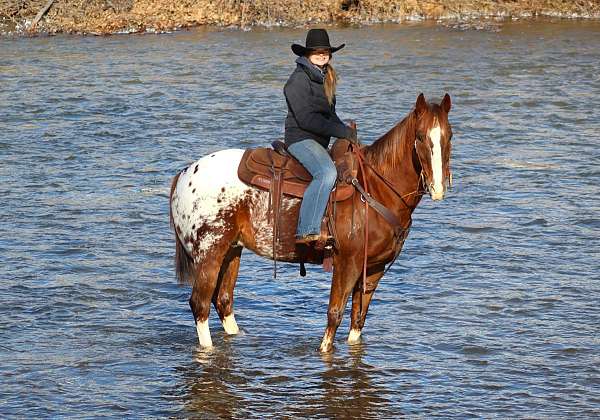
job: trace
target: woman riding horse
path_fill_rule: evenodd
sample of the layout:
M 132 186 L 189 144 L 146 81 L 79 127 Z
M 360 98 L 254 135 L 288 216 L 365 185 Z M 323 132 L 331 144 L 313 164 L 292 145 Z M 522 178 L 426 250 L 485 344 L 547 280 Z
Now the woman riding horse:
M 307 170 L 314 177 L 306 190 L 302 201 L 296 235 L 296 242 L 306 244 L 327 238 L 320 238 L 321 220 L 325 211 L 329 195 L 335 183 L 337 174 L 335 166 L 327 150 L 331 137 L 345 138 L 356 141 L 356 130 L 342 122 L 335 112 L 337 75 L 330 62 L 333 53 L 343 48 L 345 44 L 335 47 L 331 46 L 327 32 L 323 29 L 310 29 L 306 37 L 306 46 L 292 44 L 292 51 L 299 56 L 296 60 L 297 66 L 284 87 L 284 92 L 288 108 L 288 112 L 285 124 L 285 142 L 289 151 Z
M 345 200 L 336 203 L 336 251 L 333 257 L 333 272 L 327 316 L 327 326 L 320 347 L 321 352 L 330 351 L 348 299 L 353 296 L 348 342 L 359 341 L 371 300 L 387 264 L 391 264 L 400 252 L 412 220 L 412 214 L 426 191 L 433 200 L 442 200 L 451 179 L 450 162 L 452 129 L 447 116 L 451 107 L 450 95 L 445 95 L 441 103 L 427 103 L 422 93 L 417 99 L 414 109 L 400 122 L 372 144 L 356 151 L 363 164 L 357 180 L 368 192 L 367 198 L 361 193 L 356 193 Z M 280 261 L 321 263 L 323 255 L 300 253 L 295 240 L 296 224 L 300 207 L 300 199 L 291 196 L 283 197 L 281 204 L 283 220 L 276 254 L 273 245 L 273 223 L 270 192 L 242 182 L 238 177 L 237 168 L 245 153 L 243 149 L 228 149 L 208 154 L 182 170 L 173 180 L 170 196 L 171 222 L 176 233 L 175 246 L 176 271 L 179 280 L 193 285 L 189 302 L 195 321 L 199 342 L 202 347 L 213 346 L 208 321 L 212 302 L 227 334 L 236 334 L 239 330 L 234 314 L 234 294 L 243 247 L 263 257 Z M 374 199 L 391 214 L 398 223 L 391 223 L 366 204 Z

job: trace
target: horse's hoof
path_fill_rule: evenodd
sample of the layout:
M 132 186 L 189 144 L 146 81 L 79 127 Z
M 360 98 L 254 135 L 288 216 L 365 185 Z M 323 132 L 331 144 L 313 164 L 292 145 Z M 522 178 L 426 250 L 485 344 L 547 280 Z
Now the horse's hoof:
M 361 330 L 353 329 L 350 332 L 347 340 L 348 344 L 355 344 L 359 342 L 360 342 L 361 334 Z
M 318 350 L 322 353 L 331 353 L 333 350 L 333 345 L 329 344 L 330 345 L 324 345 L 322 343 Z
M 237 324 L 233 313 L 229 315 L 224 317 L 222 321 L 222 324 L 225 331 L 228 335 L 235 335 L 239 333 L 239 328 Z
M 323 353 L 327 353 L 332 351 L 333 345 L 333 340 L 334 334 L 331 334 L 326 332 L 322 340 L 320 347 L 320 351 Z

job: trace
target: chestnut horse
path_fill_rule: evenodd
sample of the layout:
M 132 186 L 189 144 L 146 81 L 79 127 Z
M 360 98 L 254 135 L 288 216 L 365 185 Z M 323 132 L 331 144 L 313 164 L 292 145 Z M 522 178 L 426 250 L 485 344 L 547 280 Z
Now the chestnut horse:
M 323 256 L 315 251 L 301 252 L 294 242 L 300 199 L 284 196 L 281 206 L 280 241 L 273 256 L 273 231 L 269 208 L 269 193 L 240 182 L 236 169 L 245 150 L 227 149 L 205 156 L 180 172 L 173 180 L 170 196 L 171 221 L 176 233 L 176 272 L 180 281 L 190 283 L 193 287 L 189 302 L 194 318 L 201 347 L 213 346 L 207 321 L 212 301 L 226 333 L 235 335 L 239 331 L 233 312 L 233 296 L 243 246 L 261 256 L 279 261 L 320 263 Z M 451 127 L 447 118 L 452 103 L 447 93 L 440 104 L 428 104 L 420 93 L 413 111 L 399 123 L 371 145 L 363 147 L 364 169 L 358 178 L 363 187 L 366 180 L 370 195 L 390 210 L 407 230 L 410 225 L 411 215 L 427 190 L 434 201 L 443 199 L 450 177 Z M 352 343 L 359 340 L 371 299 L 387 264 L 393 262 L 402 249 L 402 241 L 398 241 L 393 228 L 381 215 L 365 205 L 360 194 L 355 193 L 353 197 L 337 204 L 336 213 L 337 248 L 333 258 L 333 272 L 328 311 L 328 323 L 320 347 L 321 352 L 330 352 L 348 299 L 352 293 L 351 327 L 347 342 Z M 368 226 L 368 250 L 364 248 L 365 226 Z M 366 252 L 366 274 L 363 266 Z M 363 291 L 364 274 L 367 280 Z

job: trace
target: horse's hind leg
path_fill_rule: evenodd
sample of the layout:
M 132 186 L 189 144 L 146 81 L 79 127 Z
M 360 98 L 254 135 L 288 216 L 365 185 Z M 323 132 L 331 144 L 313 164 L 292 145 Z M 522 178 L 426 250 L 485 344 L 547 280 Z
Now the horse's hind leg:
M 383 275 L 383 269 L 382 269 L 368 275 L 366 283 L 367 292 L 361 295 L 362 283 L 362 277 L 359 278 L 354 288 L 352 298 L 351 327 L 347 342 L 351 344 L 356 343 L 360 340 L 361 333 L 364 326 L 369 305 L 379 281 Z
M 229 242 L 222 238 L 221 242 L 213 245 L 205 254 L 205 256 L 198 264 L 199 268 L 196 277 L 189 302 L 195 321 L 200 345 L 203 347 L 212 347 L 212 341 L 210 333 L 208 320 L 210 309 L 211 299 L 215 291 L 222 262 L 229 248 Z
M 218 284 L 212 298 L 213 304 L 221 320 L 224 329 L 227 334 L 236 334 L 240 331 L 236 322 L 233 310 L 233 294 L 238 274 L 242 250 L 242 246 L 233 246 L 228 251 L 224 259 L 220 270 Z

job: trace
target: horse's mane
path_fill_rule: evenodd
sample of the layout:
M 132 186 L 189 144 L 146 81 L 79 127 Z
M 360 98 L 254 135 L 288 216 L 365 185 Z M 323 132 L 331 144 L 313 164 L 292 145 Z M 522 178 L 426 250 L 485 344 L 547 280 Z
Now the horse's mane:
M 400 167 L 401 163 L 408 148 L 404 147 L 406 140 L 410 133 L 414 133 L 416 126 L 416 118 L 414 112 L 410 112 L 405 118 L 372 144 L 365 148 L 365 157 L 373 164 L 384 172 L 388 170 L 394 170 Z

